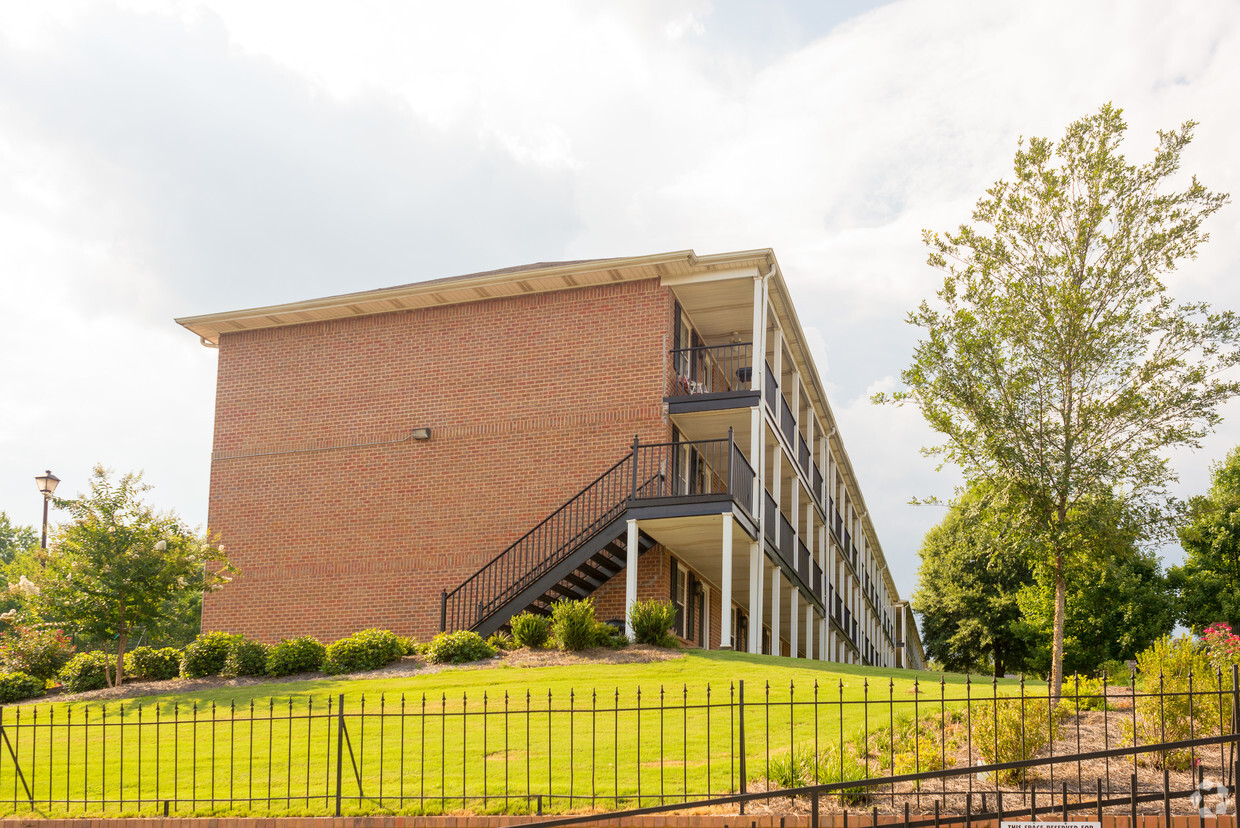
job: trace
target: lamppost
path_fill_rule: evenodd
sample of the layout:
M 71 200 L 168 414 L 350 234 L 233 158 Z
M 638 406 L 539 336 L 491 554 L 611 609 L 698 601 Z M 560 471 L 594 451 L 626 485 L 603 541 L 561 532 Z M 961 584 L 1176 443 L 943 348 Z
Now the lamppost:
M 47 470 L 44 475 L 40 475 L 35 478 L 39 491 L 43 494 L 44 498 L 42 532 L 41 548 L 46 550 L 48 514 L 50 500 L 59 482 L 59 478 Z

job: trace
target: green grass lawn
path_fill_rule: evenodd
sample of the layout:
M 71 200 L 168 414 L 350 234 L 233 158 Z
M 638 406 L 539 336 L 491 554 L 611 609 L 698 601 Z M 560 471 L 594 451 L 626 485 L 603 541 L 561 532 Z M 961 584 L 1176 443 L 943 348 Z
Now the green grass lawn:
M 764 778 L 770 761 L 791 748 L 826 747 L 904 715 L 960 706 L 965 695 L 990 695 L 990 682 L 983 678 L 966 691 L 965 678 L 732 653 L 689 651 L 680 659 L 639 664 L 596 664 L 531 668 L 461 669 L 401 678 L 284 683 L 167 694 L 113 703 L 51 703 L 0 710 L 0 813 L 29 813 L 28 785 L 37 811 L 48 814 L 161 814 L 166 800 L 173 813 L 331 814 L 335 808 L 338 752 L 343 812 L 524 812 L 536 808 L 541 794 L 543 811 L 658 804 L 739 790 L 742 779 Z M 744 682 L 744 774 L 741 768 L 740 682 Z M 343 732 L 338 702 L 344 694 Z

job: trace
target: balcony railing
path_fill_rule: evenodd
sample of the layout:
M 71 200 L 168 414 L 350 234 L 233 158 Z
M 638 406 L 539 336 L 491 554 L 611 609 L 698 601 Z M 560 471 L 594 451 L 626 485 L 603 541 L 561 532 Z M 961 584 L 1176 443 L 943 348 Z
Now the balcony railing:
M 766 402 L 773 416 L 778 416 L 778 412 L 776 398 L 778 395 L 778 383 L 769 362 L 764 362 L 765 370 L 764 376 L 765 378 L 764 384 L 765 388 Z
M 777 526 L 777 520 L 776 516 L 778 512 L 773 496 L 768 492 L 764 490 L 764 536 L 774 546 L 778 547 Z
M 798 547 L 797 570 L 801 577 L 802 581 L 808 585 L 812 591 L 817 592 L 814 585 L 810 553 L 804 542 L 798 539 Z
M 751 517 L 754 471 L 730 436 L 724 439 L 701 441 L 682 441 L 636 445 L 634 452 L 634 501 L 710 495 L 729 495 Z
M 797 433 L 797 440 L 798 460 L 803 471 L 808 478 L 811 475 L 810 452 L 804 436 L 799 430 Z
M 779 520 L 779 542 L 778 547 L 780 556 L 791 568 L 795 569 L 795 560 L 793 550 L 793 541 L 794 535 L 793 528 L 790 522 L 784 514 L 780 511 Z
M 781 429 L 790 446 L 795 446 L 796 422 L 792 409 L 786 398 L 783 394 L 779 394 L 780 414 L 780 423 Z
M 823 583 L 823 572 L 817 561 L 812 562 L 813 577 L 812 588 L 814 592 L 820 600 L 825 602 L 826 598 Z
M 813 486 L 814 496 L 818 501 L 822 508 L 827 508 L 827 499 L 824 491 L 822 474 L 817 463 L 813 463 Z
M 669 396 L 678 397 L 724 393 L 748 390 L 751 384 L 753 367 L 752 352 L 752 343 L 736 343 L 719 346 L 702 346 L 674 349 L 668 353 L 674 382 Z

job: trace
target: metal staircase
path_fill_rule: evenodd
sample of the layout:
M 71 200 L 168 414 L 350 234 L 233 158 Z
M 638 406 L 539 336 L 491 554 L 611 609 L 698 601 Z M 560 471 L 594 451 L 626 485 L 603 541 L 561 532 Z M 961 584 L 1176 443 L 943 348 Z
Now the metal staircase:
M 452 591 L 443 593 L 441 601 L 441 630 L 472 629 L 484 637 L 506 625 L 513 615 L 526 611 L 548 614 L 552 603 L 564 599 L 574 600 L 587 597 L 628 564 L 625 512 L 639 487 L 635 477 L 632 451 L 603 474 Z M 639 553 L 653 546 L 653 540 L 643 534 L 639 543 Z
M 631 551 L 627 547 L 627 520 L 633 507 L 657 507 L 691 502 L 712 510 L 731 509 L 733 501 L 748 515 L 753 491 L 754 472 L 734 443 L 731 430 L 727 439 L 701 441 L 641 444 L 635 439 L 630 452 L 559 508 L 454 589 L 441 595 L 441 631 L 471 629 L 485 636 L 505 626 L 514 615 L 524 611 L 546 614 L 556 600 L 586 598 L 629 564 Z M 639 532 L 638 555 L 654 545 L 653 539 Z

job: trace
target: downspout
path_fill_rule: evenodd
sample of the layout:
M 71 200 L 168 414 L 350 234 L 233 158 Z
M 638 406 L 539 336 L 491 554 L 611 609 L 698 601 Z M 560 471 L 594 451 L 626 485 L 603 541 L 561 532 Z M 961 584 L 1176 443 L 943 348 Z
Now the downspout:
M 204 347 L 212 349 L 218 349 L 219 347 L 218 343 L 213 343 L 209 341 L 204 337 L 200 336 L 200 344 Z

